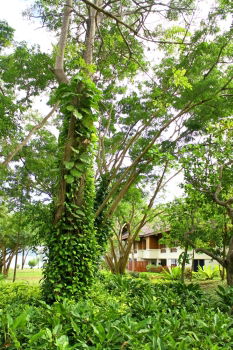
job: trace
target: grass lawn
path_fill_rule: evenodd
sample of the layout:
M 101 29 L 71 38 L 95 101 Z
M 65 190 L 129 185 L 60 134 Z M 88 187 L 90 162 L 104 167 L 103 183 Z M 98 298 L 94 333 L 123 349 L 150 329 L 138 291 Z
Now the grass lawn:
M 42 277 L 42 269 L 35 268 L 33 269 L 26 269 L 20 270 L 22 269 L 17 269 L 16 276 L 16 282 L 25 281 L 29 282 L 31 284 L 38 284 Z M 12 281 L 13 277 L 13 269 L 10 269 L 9 274 L 6 280 L 8 281 Z

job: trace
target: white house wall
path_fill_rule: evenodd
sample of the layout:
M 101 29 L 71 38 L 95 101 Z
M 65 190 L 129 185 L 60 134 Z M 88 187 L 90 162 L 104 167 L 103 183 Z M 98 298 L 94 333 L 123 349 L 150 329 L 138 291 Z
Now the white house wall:
M 134 254 L 134 258 L 138 261 L 149 260 L 153 260 L 158 259 L 156 260 L 165 259 L 167 260 L 167 264 L 169 267 L 172 263 L 171 260 L 176 259 L 177 261 L 180 255 L 184 250 L 178 247 L 176 247 L 177 251 L 176 252 L 172 252 L 171 253 L 170 248 L 165 248 L 167 252 L 161 252 L 161 249 L 153 249 L 139 250 L 135 253 Z M 217 262 L 212 260 L 208 255 L 201 253 L 196 253 L 195 251 L 194 255 L 194 259 L 204 259 L 205 261 L 205 265 L 210 265 L 214 266 L 219 264 Z M 190 261 L 192 259 L 193 255 L 193 251 L 189 251 L 188 253 L 190 257 Z M 188 264 L 186 265 L 190 265 L 192 264 Z M 132 254 L 131 257 L 132 259 Z

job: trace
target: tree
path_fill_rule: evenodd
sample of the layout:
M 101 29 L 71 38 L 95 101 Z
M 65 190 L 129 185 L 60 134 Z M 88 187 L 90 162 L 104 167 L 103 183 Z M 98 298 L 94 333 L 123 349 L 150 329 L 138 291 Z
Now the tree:
M 207 130 L 208 134 L 202 134 L 202 141 L 198 144 L 194 144 L 184 148 L 183 152 L 182 163 L 184 164 L 185 178 L 191 190 L 193 188 L 203 194 L 209 201 L 213 201 L 218 206 L 224 209 L 230 220 L 233 225 L 233 210 L 232 206 L 233 202 L 232 193 L 232 183 L 231 181 L 233 172 L 232 151 L 232 119 L 223 119 L 216 124 L 210 125 Z M 223 258 L 219 259 L 215 256 L 215 259 L 218 260 L 221 265 L 226 268 L 227 274 L 227 281 L 229 285 L 233 285 L 233 243 L 232 228 L 230 231 L 231 235 L 228 241 L 228 252 Z
M 5 205 L 1 205 L 2 211 L 4 213 L 0 219 L 0 267 L 1 271 L 4 275 L 8 275 L 9 270 L 13 257 L 19 255 L 17 254 L 28 246 L 33 246 L 33 233 L 31 230 L 30 223 L 28 223 L 28 218 L 24 213 L 20 212 L 10 213 L 7 209 Z
M 222 263 L 226 256 L 226 246 L 231 235 L 232 227 L 222 208 L 217 206 L 216 204 L 207 200 L 203 194 L 189 188 L 189 192 L 187 189 L 186 197 L 170 203 L 165 211 L 165 222 L 170 228 L 170 232 L 166 236 L 166 241 L 172 245 L 177 244 L 185 248 L 182 261 L 183 273 L 185 266 L 185 260 L 188 256 L 188 250 L 191 248 L 198 252 L 205 253 L 215 260 L 224 267 Z
M 162 211 L 161 208 L 153 208 L 154 201 L 158 192 L 158 186 L 156 193 L 152 197 L 148 203 L 146 203 L 146 199 L 141 189 L 135 187 L 131 187 L 127 194 L 121 202 L 115 213 L 112 225 L 112 229 L 114 233 L 109 239 L 109 248 L 105 256 L 105 260 L 112 273 L 117 274 L 124 274 L 129 260 L 129 256 L 132 251 L 135 240 L 138 238 L 140 232 L 145 225 L 152 223 L 155 218 L 160 215 Z M 126 237 L 122 236 L 126 235 Z
M 232 33 L 227 27 L 224 33 L 218 33 L 219 16 L 224 12 L 217 9 L 211 16 L 207 26 L 204 21 L 196 31 L 191 27 L 195 6 L 193 1 L 182 1 L 177 4 L 170 0 L 159 5 L 153 0 L 146 5 L 140 2 L 131 1 L 110 3 L 106 1 L 43 1 L 37 0 L 33 12 L 40 16 L 47 27 L 59 34 L 58 45 L 52 58 L 24 47 L 15 51 L 11 59 L 17 68 L 16 53 L 20 54 L 28 68 L 26 73 L 19 77 L 18 70 L 15 69 L 13 82 L 9 83 L 9 74 L 3 77 L 4 83 L 9 85 L 12 91 L 14 85 L 26 92 L 25 99 L 18 104 L 22 109 L 30 104 L 30 98 L 53 86 L 49 104 L 59 107 L 60 129 L 58 162 L 59 162 L 58 184 L 54 201 L 54 218 L 47 241 L 49 258 L 45 273 L 44 295 L 47 300 L 52 301 L 57 297 L 78 297 L 86 292 L 94 274 L 96 263 L 102 249 L 99 249 L 101 220 L 110 219 L 123 197 L 140 176 L 149 178 L 159 166 L 162 173 L 168 157 L 176 151 L 180 142 L 205 125 L 208 121 L 230 113 L 230 102 L 224 91 L 231 87 L 232 76 L 225 59 L 231 57 L 229 41 Z M 93 170 L 96 136 L 95 124 L 98 119 L 99 150 L 97 156 L 98 173 L 109 183 L 101 202 L 95 201 L 94 178 Z M 169 20 L 178 20 L 182 15 L 185 19 L 184 28 L 147 28 L 146 18 L 154 14 L 165 17 Z M 147 41 L 153 43 L 156 49 L 163 51 L 164 56 L 159 64 L 149 66 L 145 59 L 144 45 L 148 47 Z M 137 82 L 131 94 L 128 89 L 119 103 L 119 96 L 125 89 L 124 79 L 128 82 L 144 70 L 146 75 L 145 82 Z M 39 59 L 42 76 L 36 77 L 33 63 Z M 150 83 L 148 80 L 151 70 L 153 75 Z M 15 96 L 11 100 L 11 106 L 15 105 Z M 54 89 L 55 78 L 59 86 Z M 7 58 L 2 61 L 10 66 Z M 207 114 L 205 105 L 210 106 Z M 219 115 L 214 113 L 218 109 Z

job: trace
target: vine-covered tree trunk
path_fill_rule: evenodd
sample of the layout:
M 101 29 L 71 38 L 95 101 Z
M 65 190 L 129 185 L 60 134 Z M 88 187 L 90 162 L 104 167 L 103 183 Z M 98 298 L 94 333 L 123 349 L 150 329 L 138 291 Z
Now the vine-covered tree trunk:
M 61 99 L 66 89 L 66 97 L 62 103 L 61 109 L 64 115 L 64 121 L 63 132 L 60 138 L 61 145 L 64 145 L 64 153 L 61 165 L 60 185 L 58 195 L 57 204 L 54 217 L 54 228 L 52 233 L 48 238 L 48 263 L 45 269 L 44 274 L 45 278 L 43 288 L 44 295 L 47 301 L 51 302 L 62 297 L 72 297 L 76 298 L 85 294 L 92 279 L 95 270 L 97 251 L 97 247 L 94 224 L 94 201 L 95 195 L 93 169 L 93 140 L 95 137 L 95 129 L 94 125 L 95 117 L 92 112 L 91 108 L 93 108 L 96 101 L 97 90 L 91 80 L 86 77 L 79 75 L 74 78 L 69 85 L 61 87 Z M 70 93 L 70 100 L 66 98 Z
M 99 97 L 98 92 L 89 74 L 88 65 L 92 63 L 92 55 L 96 26 L 99 20 L 96 10 L 89 8 L 89 18 L 87 24 L 86 37 L 83 58 L 87 66 L 84 68 L 80 67 L 79 73 L 68 79 L 64 69 L 64 57 L 69 28 L 70 17 L 72 10 L 72 0 L 65 0 L 61 32 L 58 47 L 54 73 L 59 83 L 55 99 L 60 105 L 60 111 L 63 116 L 63 130 L 60 135 L 60 146 L 63 151 L 61 162 L 59 183 L 52 231 L 47 240 L 48 254 L 48 262 L 44 271 L 43 293 L 46 301 L 51 302 L 64 297 L 75 298 L 85 295 L 93 278 L 96 267 L 98 246 L 95 233 L 94 220 L 94 208 L 95 190 L 94 185 L 93 162 L 96 133 L 94 124 L 96 117 L 93 111 L 97 106 Z

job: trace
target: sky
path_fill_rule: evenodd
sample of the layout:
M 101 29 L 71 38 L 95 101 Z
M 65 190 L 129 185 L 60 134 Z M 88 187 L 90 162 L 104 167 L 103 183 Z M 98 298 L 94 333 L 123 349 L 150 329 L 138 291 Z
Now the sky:
M 55 43 L 55 40 L 50 32 L 47 31 L 43 28 L 41 28 L 41 25 L 37 19 L 33 22 L 22 16 L 22 12 L 30 6 L 33 2 L 33 0 L 11 0 L 3 1 L 5 0 L 0 0 L 0 20 L 6 20 L 11 27 L 15 29 L 15 41 L 27 41 L 30 45 L 37 44 L 41 46 L 42 51 L 47 52 L 51 49 L 51 43 Z

